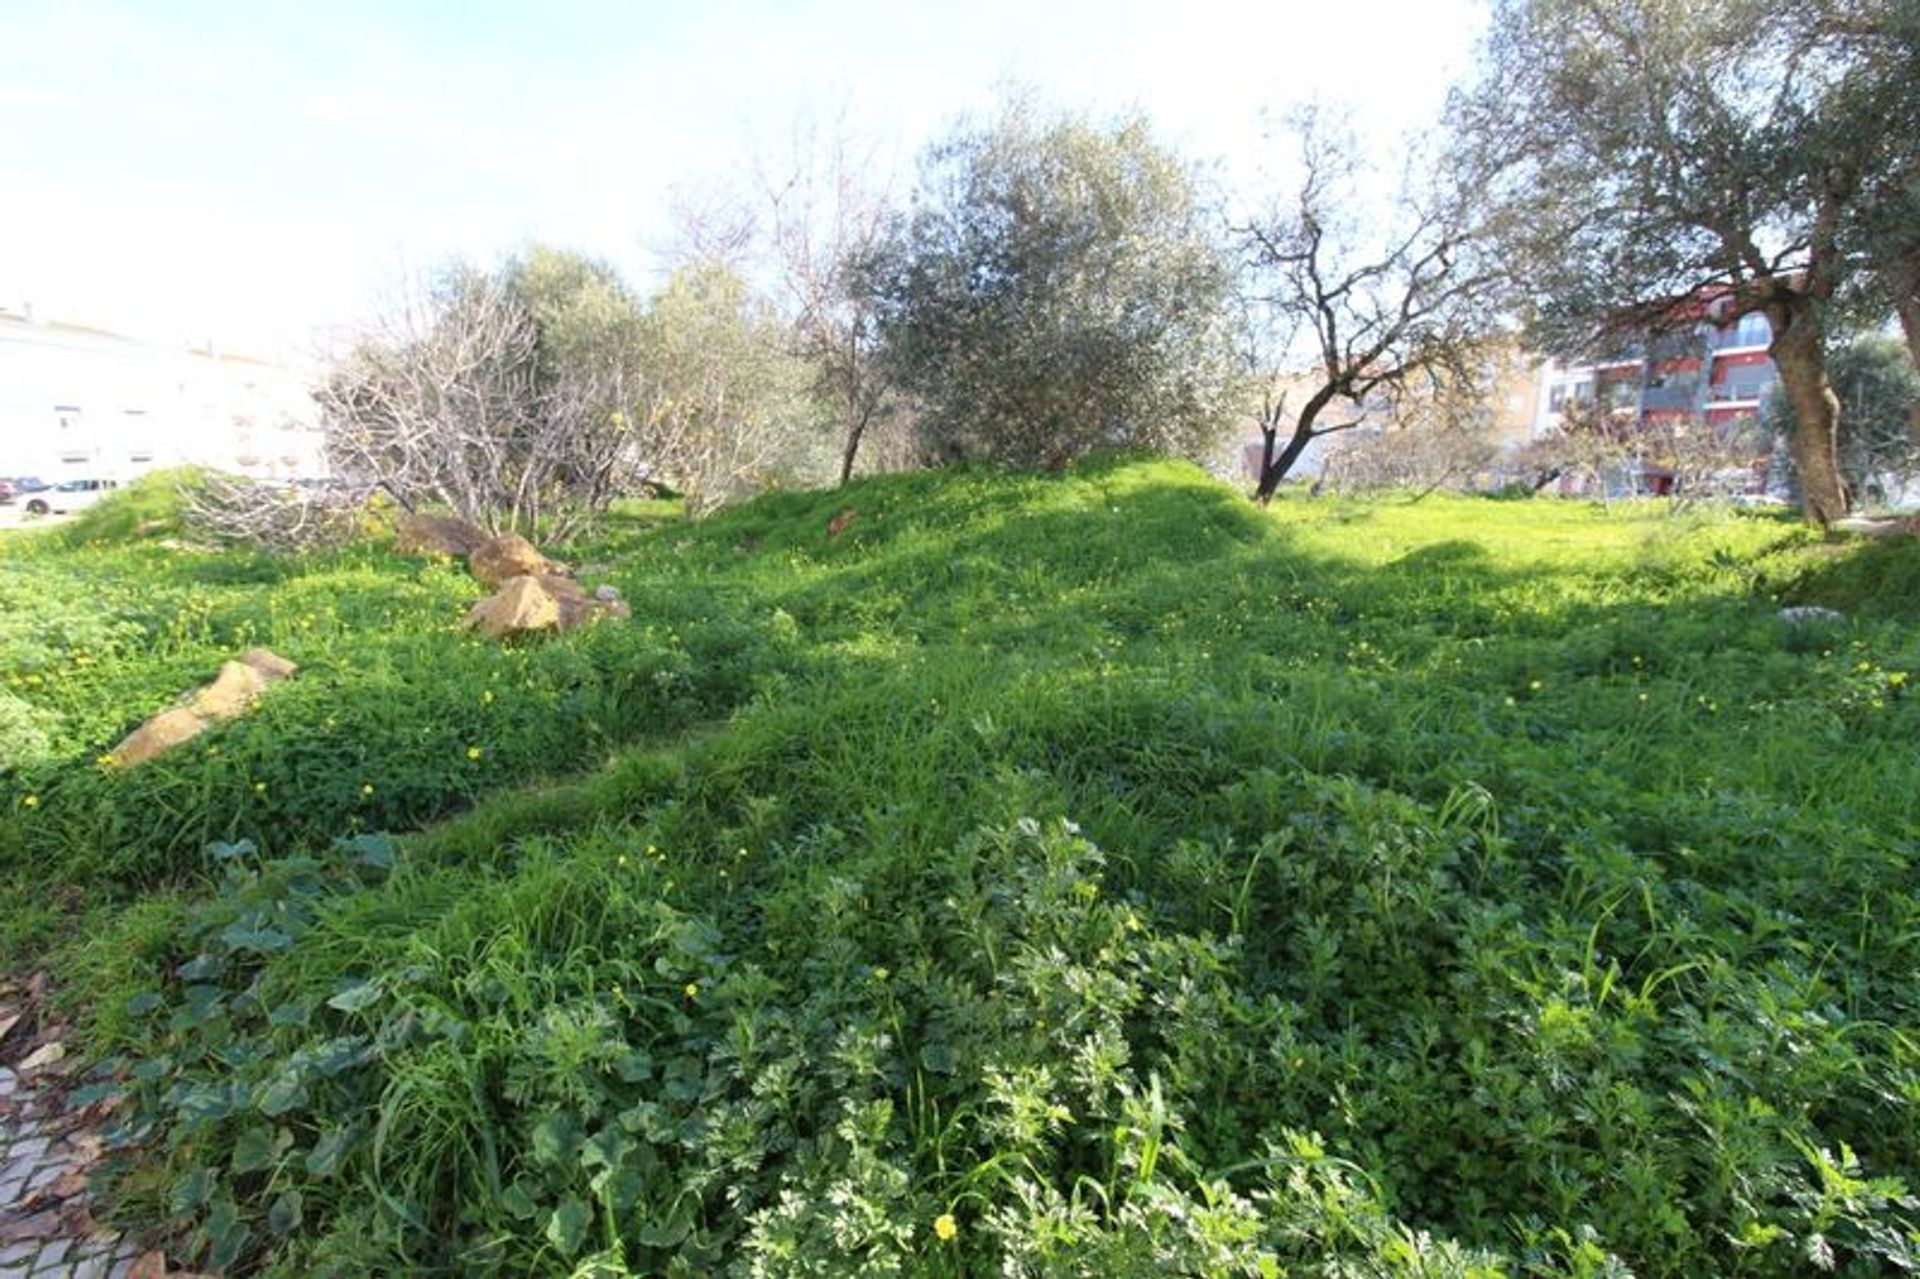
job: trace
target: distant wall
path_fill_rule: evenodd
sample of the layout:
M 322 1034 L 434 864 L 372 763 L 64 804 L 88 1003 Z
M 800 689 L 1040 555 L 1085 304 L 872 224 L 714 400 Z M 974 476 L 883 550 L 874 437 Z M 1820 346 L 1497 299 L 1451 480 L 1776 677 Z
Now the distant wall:
M 37 476 L 50 482 L 83 477 L 127 479 L 153 468 L 196 463 L 262 478 L 310 478 L 327 473 L 310 377 L 299 370 L 238 356 L 163 346 L 83 327 L 42 322 L 9 312 L 0 314 L 0 476 Z

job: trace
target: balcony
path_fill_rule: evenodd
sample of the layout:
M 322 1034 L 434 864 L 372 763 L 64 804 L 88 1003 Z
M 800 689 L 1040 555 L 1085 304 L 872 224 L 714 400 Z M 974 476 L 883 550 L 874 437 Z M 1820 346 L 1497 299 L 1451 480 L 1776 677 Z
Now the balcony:
M 1698 394 L 1698 385 L 1689 383 L 1665 386 L 1648 386 L 1640 403 L 1643 411 L 1667 411 L 1693 408 Z
M 1759 380 L 1755 379 L 1737 379 L 1709 387 L 1708 402 L 1714 405 L 1739 404 L 1754 404 L 1764 399 L 1774 384 L 1774 379 Z

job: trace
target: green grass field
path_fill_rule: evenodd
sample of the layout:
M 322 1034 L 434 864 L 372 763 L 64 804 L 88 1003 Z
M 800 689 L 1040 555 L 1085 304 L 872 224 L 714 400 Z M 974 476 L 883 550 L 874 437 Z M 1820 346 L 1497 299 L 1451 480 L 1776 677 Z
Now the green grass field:
M 942 471 L 763 499 L 697 525 L 639 509 L 569 555 L 632 600 L 634 620 L 509 649 L 467 640 L 452 623 L 482 590 L 459 569 L 366 548 L 301 560 L 168 551 L 126 524 L 0 541 L 0 941 L 12 966 L 52 961 L 102 1063 L 91 1096 L 121 1095 L 119 1204 L 209 1268 L 277 1274 L 836 1275 L 1881 1275 L 1920 1265 L 1920 637 L 1920 546 L 1829 544 L 1775 516 L 1466 499 L 1281 502 L 1265 512 L 1185 465 L 1124 460 L 1049 478 Z M 131 726 L 252 643 L 303 664 L 255 713 L 151 765 L 117 774 L 94 762 Z M 1783 600 L 1844 608 L 1845 623 L 1792 628 L 1774 616 Z

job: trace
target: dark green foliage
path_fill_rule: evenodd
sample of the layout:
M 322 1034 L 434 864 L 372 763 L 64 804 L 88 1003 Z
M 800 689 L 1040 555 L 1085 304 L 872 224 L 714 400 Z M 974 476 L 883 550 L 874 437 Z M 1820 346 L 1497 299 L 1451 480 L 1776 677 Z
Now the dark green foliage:
M 701 524 L 612 536 L 602 548 L 644 620 L 667 613 L 693 671 L 734 671 L 701 706 L 733 711 L 561 786 L 486 796 L 472 813 L 417 836 L 326 841 L 241 822 L 205 863 L 214 890 L 146 899 L 69 958 L 110 1087 L 129 1094 L 124 1202 L 203 1261 L 278 1273 L 1567 1275 L 1884 1274 L 1913 1259 L 1920 1025 L 1915 649 L 1905 630 L 1871 619 L 1813 632 L 1778 623 L 1772 590 L 1829 552 L 1773 520 L 1538 503 L 1298 504 L 1261 512 L 1188 467 L 1129 461 L 1044 479 L 959 471 L 765 499 Z M 591 631 L 525 658 L 612 670 Z M 860 517 L 831 539 L 825 522 L 850 504 Z
M 1098 450 L 1149 448 L 1198 456 L 1230 425 L 1239 407 L 1232 399 L 1231 268 L 1187 163 L 1154 137 L 1142 116 L 1103 126 L 1075 116 L 1047 116 L 1029 102 L 1015 99 L 986 124 L 962 126 L 929 153 L 912 215 L 866 267 L 878 304 L 883 361 L 898 385 L 915 397 L 928 452 L 941 460 L 969 459 L 1054 468 Z

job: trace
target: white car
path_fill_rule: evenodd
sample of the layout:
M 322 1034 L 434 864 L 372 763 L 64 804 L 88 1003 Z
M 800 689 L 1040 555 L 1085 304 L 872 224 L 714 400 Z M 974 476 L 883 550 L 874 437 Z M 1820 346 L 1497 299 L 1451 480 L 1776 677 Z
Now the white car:
M 24 504 L 24 512 L 31 516 L 72 513 L 91 505 L 118 487 L 118 481 L 103 479 L 75 479 L 62 482 L 33 494 Z

